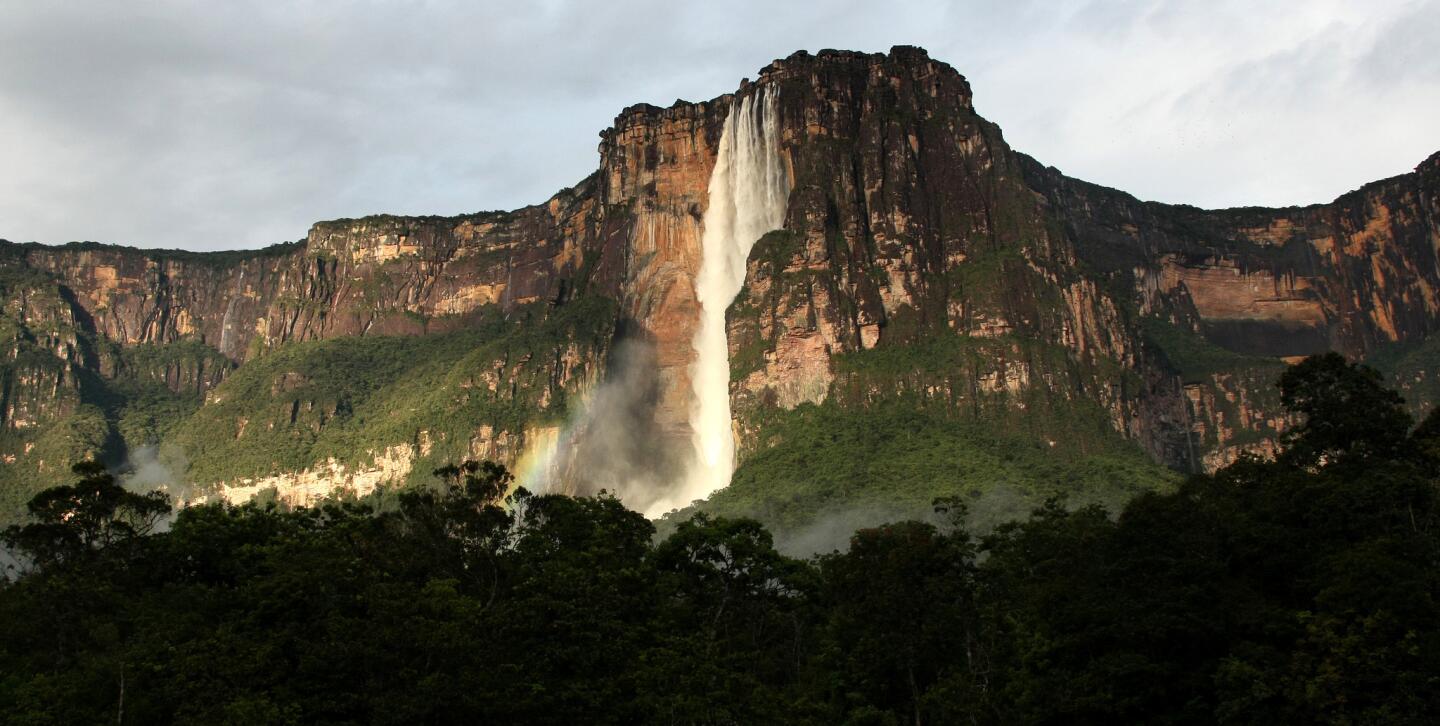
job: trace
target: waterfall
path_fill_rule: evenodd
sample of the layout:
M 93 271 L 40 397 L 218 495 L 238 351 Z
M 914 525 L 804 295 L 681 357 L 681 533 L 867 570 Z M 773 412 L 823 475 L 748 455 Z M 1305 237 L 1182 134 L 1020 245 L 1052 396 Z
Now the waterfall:
M 228 356 L 232 353 L 231 349 L 234 338 L 234 317 L 236 305 L 243 291 L 244 275 L 243 267 L 239 273 L 234 291 L 228 300 L 221 324 L 221 336 L 219 344 L 219 349 L 221 353 Z
M 777 91 L 769 87 L 735 100 L 724 124 L 715 166 L 708 187 L 709 204 L 703 217 L 702 259 L 695 285 L 701 312 L 699 326 L 692 344 L 697 357 L 691 371 L 694 396 L 690 414 L 694 458 L 685 479 L 666 501 L 657 503 L 650 511 L 657 514 L 707 496 L 729 484 L 735 461 L 729 392 L 730 375 L 726 322 L 726 312 L 744 284 L 747 258 L 757 239 L 783 225 L 790 187 L 779 149 Z

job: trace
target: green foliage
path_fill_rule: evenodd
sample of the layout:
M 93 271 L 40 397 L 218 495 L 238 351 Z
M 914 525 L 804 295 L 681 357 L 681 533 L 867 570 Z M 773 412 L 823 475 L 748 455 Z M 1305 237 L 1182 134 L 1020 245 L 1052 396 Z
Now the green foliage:
M 7 459 L 0 469 L 0 524 L 18 521 L 26 501 L 39 490 L 62 482 L 69 462 L 95 457 L 118 465 L 134 447 L 154 444 L 201 405 L 203 384 L 217 380 L 234 365 L 219 352 L 195 340 L 121 347 L 76 322 L 76 311 L 55 278 L 9 257 L 26 246 L 0 245 L 0 297 L 9 301 L 0 314 L 0 340 L 9 346 L 0 356 L 0 409 L 24 413 L 20 423 L 0 426 L 0 447 Z
M 1381 375 L 1370 367 L 1347 363 L 1340 354 L 1331 353 L 1321 356 L 1314 356 L 1287 370 L 1280 379 L 1281 399 L 1286 408 L 1304 416 L 1306 420 L 1285 434 L 1285 460 L 1300 466 L 1365 466 L 1375 460 L 1390 460 L 1399 456 L 1413 422 L 1398 394 L 1383 387 Z
M 1434 645 L 1440 643 L 1436 594 L 1440 592 L 1440 507 L 1436 495 L 1440 460 L 1419 451 L 1401 426 L 1381 426 L 1373 436 L 1361 436 L 1354 449 L 1336 448 L 1331 434 L 1350 429 L 1348 407 L 1366 401 L 1366 414 L 1384 422 L 1404 417 L 1396 400 L 1379 389 L 1371 375 L 1328 357 L 1316 357 L 1294 368 L 1284 382 L 1284 398 L 1306 419 L 1279 462 L 1243 460 L 1212 476 L 1195 476 L 1172 495 L 1144 495 L 1128 505 L 1116 522 L 1095 511 L 1045 510 L 1029 522 L 1005 527 L 986 542 L 986 591 L 994 593 L 990 614 L 1007 652 L 1001 699 L 1015 722 L 1423 723 L 1440 703 Z
M 855 532 L 848 552 L 828 555 L 818 562 L 823 585 L 824 637 L 829 645 L 820 659 L 823 669 L 836 674 L 830 697 L 837 712 L 857 711 L 902 716 L 911 723 L 956 723 L 965 721 L 983 703 L 985 684 L 975 675 L 989 665 L 976 658 L 981 655 L 978 610 L 975 598 L 975 546 L 963 530 L 945 534 L 928 524 L 910 521 Z
M 611 301 L 584 297 L 557 308 L 540 304 L 503 317 L 497 309 L 463 330 L 420 336 L 359 336 L 289 344 L 246 363 L 213 392 L 210 402 L 176 428 L 167 441 L 182 448 L 192 461 L 190 478 L 200 484 L 304 469 L 329 458 L 354 465 L 391 446 L 414 443 L 422 430 L 435 442 L 431 454 L 412 468 L 418 473 L 465 456 L 473 432 L 485 423 L 500 431 L 517 432 L 536 422 L 563 418 L 569 390 L 556 385 L 552 364 L 570 346 L 598 358 L 609 343 L 615 318 Z
M 183 510 L 170 531 L 147 538 L 137 547 L 104 547 L 96 559 L 58 562 L 0 592 L 0 614 L 26 618 L 30 628 L 0 630 L 0 696 L 10 707 L 5 717 L 21 722 L 49 721 L 147 723 L 356 722 L 375 723 L 536 722 L 634 723 L 638 708 L 636 663 L 649 642 L 643 627 L 661 607 L 647 563 L 652 526 L 613 499 L 576 500 L 515 493 L 504 510 L 493 497 L 504 470 L 478 466 L 459 469 L 465 481 L 436 492 L 410 492 L 394 511 L 376 515 L 356 506 L 294 511 L 212 505 Z
M 66 463 L 96 457 L 117 465 L 136 447 L 156 444 L 185 421 L 203 402 L 201 382 L 217 379 L 235 365 L 217 351 L 197 341 L 185 340 L 165 345 L 103 346 L 97 352 L 115 370 L 112 377 L 102 377 L 86 366 L 74 365 L 49 350 L 24 341 L 14 359 L 0 364 L 0 398 L 30 396 L 29 404 L 43 412 L 31 425 L 18 430 L 0 431 L 0 451 L 13 454 L 17 460 L 0 468 L 0 523 L 17 521 L 25 501 L 40 489 L 57 484 L 67 475 Z M 97 348 L 92 335 L 69 329 L 83 351 Z M 36 375 L 49 376 L 54 385 L 34 385 Z M 26 377 L 29 385 L 17 385 L 16 376 Z
M 849 409 L 902 403 L 936 416 L 969 419 L 1001 433 L 1062 441 L 1081 450 L 1110 446 L 1116 438 L 1096 400 L 1102 391 L 1137 389 L 1140 385 L 1136 374 L 1103 357 L 1081 362 L 1067 348 L 1016 335 L 975 337 L 943 333 L 906 345 L 881 345 L 872 349 L 844 353 L 833 357 L 836 380 L 832 388 L 836 401 Z M 1013 386 L 1011 377 L 1024 374 L 1032 380 Z
M 1371 354 L 1364 362 L 1384 374 L 1388 383 L 1404 396 L 1410 413 L 1418 419 L 1422 418 L 1433 409 L 1435 402 L 1440 401 L 1440 336 L 1429 336 L 1416 343 L 1385 346 Z
M 1277 375 L 1284 365 L 1273 359 L 1245 355 L 1227 350 L 1206 340 L 1198 334 L 1185 330 L 1162 318 L 1149 316 L 1139 318 L 1141 332 L 1145 340 L 1157 348 L 1168 362 L 1181 376 L 1186 383 L 1203 382 L 1216 373 L 1229 373 L 1256 368 L 1274 371 Z
M 216 350 L 196 340 L 187 339 L 164 345 L 146 344 L 116 348 L 112 354 L 118 361 L 116 377 L 103 383 L 106 389 L 105 401 L 116 430 L 128 449 L 157 443 L 183 423 L 203 402 L 202 382 L 214 381 L 236 365 Z M 170 380 L 175 381 L 176 389 L 171 389 Z
M 977 540 L 967 532 L 964 497 L 935 502 L 936 522 L 903 521 L 854 532 L 846 549 L 803 562 L 783 555 L 756 521 L 697 513 L 656 542 L 654 525 L 608 496 L 580 499 L 515 491 L 502 467 L 471 462 L 441 469 L 430 487 L 400 491 L 382 510 L 354 503 L 295 510 L 209 505 L 182 510 L 168 531 L 141 537 L 117 515 L 138 496 L 117 492 L 98 467 L 81 468 L 82 483 L 36 497 L 34 532 L 64 530 L 63 537 L 8 537 L 35 570 L 0 587 L 0 700 L 13 723 L 1128 723 L 1429 723 L 1440 704 L 1440 417 L 1433 416 L 1412 433 L 1383 426 L 1356 451 L 1324 445 L 1325 458 L 1297 454 L 1269 462 L 1247 459 L 1169 491 L 1141 494 L 1114 516 L 1099 504 L 1070 509 L 1053 501 Z M 1404 416 L 1364 370 L 1316 357 L 1285 380 L 1285 397 L 1305 420 L 1294 441 L 1298 453 L 1350 426 L 1345 408 L 1365 400 L 1381 421 Z M 68 542 L 70 556 L 51 556 L 53 542 Z
M 776 551 L 769 533 L 754 520 L 718 518 L 700 514 L 679 524 L 673 534 L 655 546 L 649 560 L 663 604 L 656 627 L 657 645 L 646 657 L 650 664 L 642 688 L 642 701 L 661 721 L 687 723 L 717 722 L 732 723 L 811 721 L 816 706 L 790 688 L 800 675 L 798 667 L 813 636 L 811 621 L 818 582 L 813 569 Z
M 1116 507 L 1142 491 L 1172 487 L 1176 477 L 1106 429 L 1103 421 L 1084 415 L 1050 420 L 1069 435 L 1053 446 L 1027 432 L 1009 431 L 989 421 L 964 419 L 895 402 L 856 410 L 830 403 L 774 412 L 759 433 L 757 450 L 744 457 L 729 486 L 699 505 L 702 510 L 729 516 L 751 516 L 789 537 L 830 516 L 852 511 L 872 511 L 891 517 L 923 516 L 938 497 L 960 497 L 969 505 L 972 526 L 981 529 L 1021 516 L 1050 497 L 1067 496 L 1074 505 L 1099 501 Z
M 82 478 L 75 484 L 49 488 L 35 495 L 26 505 L 33 523 L 8 527 L 3 536 L 4 543 L 25 552 L 36 565 L 54 567 L 94 553 L 97 549 L 117 547 L 133 544 L 135 538 L 148 533 L 162 516 L 172 509 L 164 492 L 154 492 L 144 495 L 130 492 L 119 486 L 103 464 L 91 460 L 76 463 L 71 471 Z
M 1099 502 L 1115 508 L 1141 491 L 1171 487 L 1177 478 L 1115 432 L 1106 412 L 1083 396 L 1053 385 L 1029 385 L 1012 392 L 998 376 L 1013 362 L 1031 375 L 1088 386 L 1137 386 L 1132 375 L 1104 359 L 1081 364 L 1066 350 L 1010 335 L 984 339 L 943 333 L 909 345 L 887 345 L 833 356 L 835 380 L 823 405 L 804 404 L 789 411 L 766 405 L 742 409 L 747 445 L 730 486 L 699 507 L 723 515 L 755 517 L 776 531 L 788 548 L 795 536 L 827 519 L 861 513 L 856 525 L 879 517 L 922 517 L 936 497 L 963 497 L 970 507 L 971 526 L 981 530 L 1022 515 L 1052 496 L 1069 497 L 1071 505 Z
M 68 476 L 67 463 L 93 458 L 107 449 L 113 433 L 103 410 L 94 406 L 81 404 L 76 406 L 70 414 L 35 430 L 22 432 L 0 431 L 0 450 L 23 452 L 17 463 L 0 465 L 0 525 L 20 521 L 26 501 L 41 490 L 62 483 Z

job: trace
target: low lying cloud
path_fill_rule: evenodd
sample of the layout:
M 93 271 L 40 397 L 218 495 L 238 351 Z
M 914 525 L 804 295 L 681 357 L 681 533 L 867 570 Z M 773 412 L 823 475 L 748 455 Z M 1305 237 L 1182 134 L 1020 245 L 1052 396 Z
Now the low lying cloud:
M 620 339 L 607 356 L 605 378 L 596 386 L 563 430 L 544 464 L 523 485 L 542 491 L 557 491 L 586 497 L 603 491 L 616 495 L 630 508 L 644 512 L 680 482 L 685 453 L 683 442 L 666 435 L 655 419 L 662 390 L 653 344 L 644 338 L 629 337 Z

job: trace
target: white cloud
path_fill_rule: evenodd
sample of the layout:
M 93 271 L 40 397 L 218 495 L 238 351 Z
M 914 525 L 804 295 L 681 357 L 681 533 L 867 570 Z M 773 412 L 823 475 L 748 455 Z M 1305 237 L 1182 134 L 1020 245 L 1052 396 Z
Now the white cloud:
M 704 99 L 727 92 L 771 60 L 798 49 L 845 48 L 880 52 L 897 43 L 921 45 L 971 78 L 979 112 L 1001 125 L 1013 146 L 1074 175 L 1159 200 L 1213 206 L 1323 202 L 1364 182 L 1404 171 L 1440 147 L 1433 120 L 1440 111 L 1440 1 L 1296 2 L 1118 0 L 1111 2 L 922 2 L 893 6 L 849 0 L 821 3 L 525 2 L 263 3 L 32 3 L 0 2 L 0 237 L 57 242 L 75 239 L 206 249 L 261 245 L 302 236 L 313 220 L 378 212 L 448 214 L 536 203 L 595 169 L 597 134 L 626 105 Z

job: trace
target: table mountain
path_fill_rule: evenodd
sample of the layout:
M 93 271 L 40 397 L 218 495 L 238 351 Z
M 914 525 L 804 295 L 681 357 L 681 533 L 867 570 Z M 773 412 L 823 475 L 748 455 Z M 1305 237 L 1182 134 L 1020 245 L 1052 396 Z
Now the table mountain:
M 1167 482 L 1173 472 L 1212 470 L 1246 451 L 1268 453 L 1286 424 L 1272 382 L 1287 361 L 1326 349 L 1383 364 L 1420 412 L 1432 404 L 1440 307 L 1440 153 L 1406 173 L 1308 208 L 1207 210 L 1154 203 L 1072 178 L 1008 147 L 999 128 L 976 113 L 966 78 L 917 47 L 895 47 L 888 55 L 830 51 L 778 59 L 732 93 L 706 102 L 626 108 L 600 137 L 598 171 L 543 203 L 517 210 L 438 217 L 381 216 L 316 223 L 303 240 L 254 251 L 195 253 L 76 243 L 60 246 L 0 243 L 0 502 L 11 513 L 32 491 L 64 478 L 72 460 L 94 454 L 195 496 L 249 497 L 268 490 L 291 502 L 426 478 L 437 465 L 465 458 L 492 457 L 518 468 L 528 485 L 584 493 L 608 488 L 638 508 L 660 511 L 686 503 L 681 483 L 695 458 L 696 337 L 703 311 L 696 284 L 721 215 L 710 203 L 745 154 L 764 154 L 786 189 L 779 228 L 741 243 L 744 283 L 723 316 L 736 475 L 716 504 L 792 525 L 846 506 L 923 507 L 936 493 L 971 497 L 978 508 L 1016 509 L 1055 493 L 1106 501 Z M 725 201 L 744 213 L 746 187 Z

